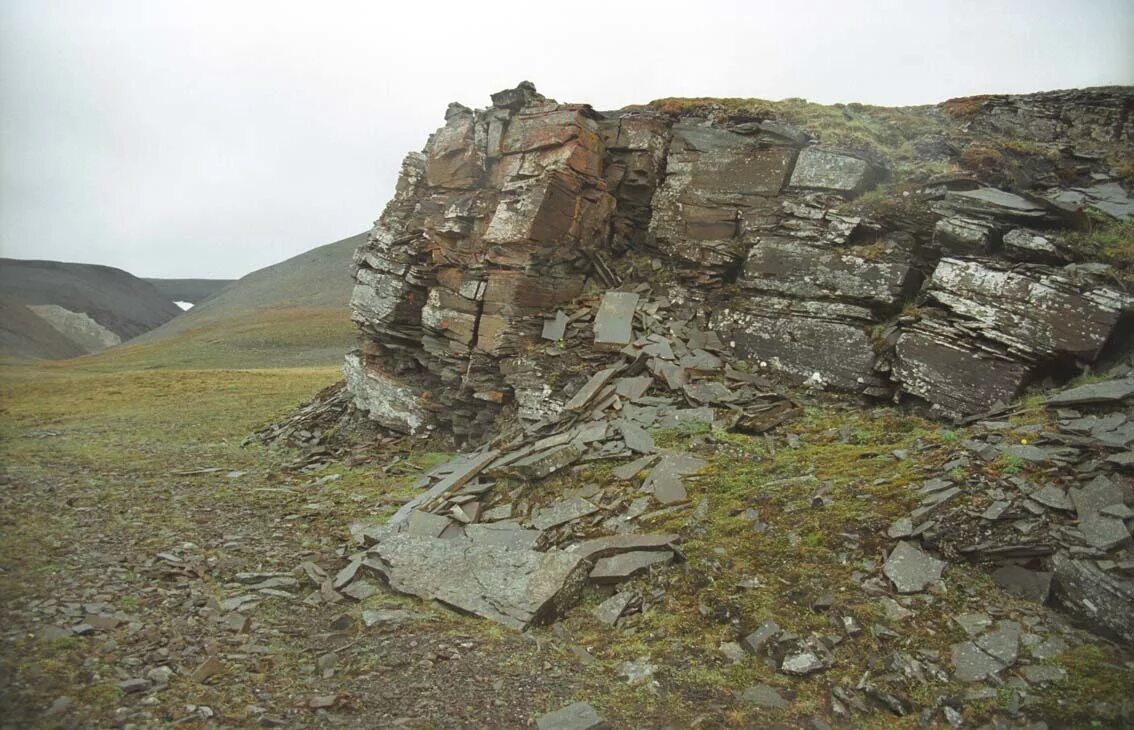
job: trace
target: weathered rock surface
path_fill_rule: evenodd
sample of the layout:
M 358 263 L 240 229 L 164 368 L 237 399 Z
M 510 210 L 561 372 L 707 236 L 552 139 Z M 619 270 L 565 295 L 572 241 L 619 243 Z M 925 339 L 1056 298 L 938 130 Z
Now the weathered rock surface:
M 862 155 L 808 143 L 808 136 L 776 120 L 632 109 L 601 114 L 584 105 L 556 103 L 526 84 L 494 95 L 492 108 L 474 111 L 454 104 L 423 152 L 407 156 L 394 197 L 357 256 L 352 312 L 365 340 L 346 368 L 355 404 L 387 427 L 408 434 L 440 427 L 462 440 L 482 438 L 512 405 L 532 420 L 556 414 L 565 401 L 548 392 L 544 367 L 523 353 L 542 338 L 564 347 L 579 327 L 591 322 L 596 347 L 623 348 L 656 320 L 638 288 L 620 285 L 627 272 L 618 259 L 628 251 L 657 253 L 675 277 L 670 300 L 696 302 L 694 312 L 738 355 L 811 383 L 875 397 L 906 395 L 933 403 L 944 415 L 966 415 L 1013 397 L 1044 376 L 1066 377 L 1095 361 L 1134 306 L 1103 269 L 1064 265 L 1072 254 L 1056 243 L 1058 229 L 1074 221 L 1076 204 L 1126 218 L 1128 197 L 1120 185 L 1098 171 L 1088 184 L 1053 192 L 1007 189 L 967 178 L 931 190 L 928 218 L 880 222 L 846 212 L 845 203 L 883 178 L 885 171 Z M 972 126 L 993 135 L 1012 129 L 1035 142 L 1102 143 L 1106 124 L 1113 124 L 1110 143 L 1126 134 L 1124 89 L 971 100 Z M 672 386 L 685 377 L 661 340 L 644 348 Z M 608 289 L 594 316 L 570 306 L 591 283 Z M 928 281 L 920 314 L 897 316 L 918 295 L 923 279 Z M 726 294 L 723 286 L 735 282 L 743 294 Z

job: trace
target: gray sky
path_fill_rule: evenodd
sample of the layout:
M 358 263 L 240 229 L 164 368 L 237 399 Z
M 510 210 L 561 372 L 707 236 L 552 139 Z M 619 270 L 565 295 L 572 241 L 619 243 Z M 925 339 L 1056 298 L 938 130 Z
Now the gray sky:
M 749 2 L 729 1 L 413 2 L 164 1 L 4 0 L 0 5 L 0 252 L 5 256 L 103 263 L 143 276 L 233 277 L 368 228 L 389 196 L 404 152 L 420 148 L 452 100 L 483 108 L 492 92 L 529 78 L 549 97 L 613 108 L 666 96 L 802 97 L 825 103 L 857 101 L 891 105 L 931 103 L 959 95 L 1134 83 L 1134 1 L 993 0 Z

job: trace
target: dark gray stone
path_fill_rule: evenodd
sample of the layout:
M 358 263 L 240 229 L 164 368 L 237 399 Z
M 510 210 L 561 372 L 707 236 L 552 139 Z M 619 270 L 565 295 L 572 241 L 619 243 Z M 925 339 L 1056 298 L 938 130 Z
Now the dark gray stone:
M 1061 550 L 1051 558 L 1054 569 L 1053 594 L 1055 599 L 1068 613 L 1099 631 L 1129 644 L 1134 642 L 1134 580 L 1107 573 L 1095 565 L 1093 561 L 1074 558 Z
M 670 549 L 661 551 L 641 551 L 627 552 L 614 556 L 599 559 L 590 573 L 590 580 L 599 583 L 619 583 L 655 565 L 665 564 L 673 560 L 674 555 Z
M 549 507 L 541 508 L 531 520 L 532 526 L 539 530 L 546 530 L 581 518 L 596 513 L 599 508 L 590 502 L 580 497 L 572 497 L 552 503 Z
M 901 541 L 888 556 L 882 571 L 900 593 L 912 593 L 925 590 L 930 584 L 939 581 L 946 563 L 927 554 L 911 542 Z
M 870 163 L 851 155 L 825 150 L 815 147 L 808 147 L 801 151 L 792 174 L 790 183 L 792 187 L 810 189 L 828 190 L 834 192 L 854 194 L 868 189 L 873 183 L 874 173 Z
M 741 697 L 744 701 L 765 709 L 782 709 L 789 706 L 789 702 L 774 688 L 765 684 L 760 684 L 746 688 L 742 693 Z
M 976 682 L 996 674 L 1005 668 L 1004 664 L 980 649 L 973 641 L 964 641 L 951 646 L 951 658 L 955 678 L 964 682 Z
M 1118 402 L 1131 397 L 1134 393 L 1134 377 L 1110 380 L 1081 386 L 1062 391 L 1050 397 L 1045 401 L 1045 405 L 1063 407 L 1068 406 Z
M 633 339 L 633 317 L 640 297 L 637 293 L 621 292 L 606 292 L 603 296 L 594 320 L 594 343 L 599 346 L 603 345 L 623 347 Z
M 584 702 L 576 702 L 559 710 L 537 718 L 536 723 L 538 730 L 605 730 L 610 727 L 601 717 L 593 706 Z

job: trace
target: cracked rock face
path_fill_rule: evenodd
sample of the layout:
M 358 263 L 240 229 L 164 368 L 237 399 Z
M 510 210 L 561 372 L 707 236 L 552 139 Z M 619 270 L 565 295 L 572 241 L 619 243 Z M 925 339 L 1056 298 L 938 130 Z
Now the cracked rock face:
M 492 95 L 493 106 L 475 111 L 454 103 L 423 151 L 406 156 L 394 196 L 356 255 L 351 313 L 363 337 L 344 368 L 355 404 L 388 429 L 410 434 L 439 428 L 470 444 L 484 438 L 501 412 L 514 406 L 525 418 L 555 417 L 565 405 L 549 388 L 540 363 L 526 355 L 541 337 L 566 332 L 580 297 L 619 286 L 621 257 L 628 252 L 652 256 L 674 300 L 698 303 L 697 315 L 738 356 L 806 382 L 871 397 L 925 401 L 946 417 L 967 416 L 1013 398 L 1031 384 L 1051 376 L 1062 381 L 1095 362 L 1134 315 L 1134 299 L 1118 291 L 1107 267 L 1067 263 L 1074 255 L 1056 243 L 1056 233 L 1085 208 L 1128 219 L 1130 197 L 1118 182 L 1095 170 L 1075 187 L 1010 191 L 974 181 L 929 190 L 926 217 L 885 223 L 847 212 L 846 203 L 885 177 L 886 170 L 852 152 L 811 144 L 808 135 L 779 120 L 636 107 L 601 114 L 583 104 L 559 104 L 525 84 Z M 1116 89 L 983 98 L 969 126 L 982 134 L 1011 134 L 1038 143 L 1065 143 L 1088 151 L 1129 138 L 1129 91 Z M 595 327 L 604 346 L 616 352 L 647 332 L 632 287 L 608 292 Z

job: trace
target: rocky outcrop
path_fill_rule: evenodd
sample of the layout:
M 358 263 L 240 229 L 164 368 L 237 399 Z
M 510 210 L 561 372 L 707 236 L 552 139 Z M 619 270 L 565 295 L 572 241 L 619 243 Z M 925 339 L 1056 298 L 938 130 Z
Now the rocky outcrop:
M 626 296 L 609 302 L 624 309 L 609 326 L 600 311 L 594 327 L 612 333 L 604 345 L 615 351 L 648 333 L 632 287 L 664 283 L 669 301 L 691 304 L 691 321 L 710 330 L 740 358 L 813 384 L 873 397 L 924 401 L 945 416 L 966 416 L 1013 398 L 1035 381 L 1067 378 L 1098 360 L 1134 312 L 1134 303 L 1105 266 L 1080 264 L 1058 231 L 1082 224 L 1082 208 L 1127 218 L 1130 199 L 1097 154 L 1129 138 L 1130 89 L 955 100 L 924 113 L 945 131 L 913 146 L 933 159 L 950 159 L 961 147 L 983 144 L 981 135 L 1017 134 L 1029 144 L 1082 145 L 1074 186 L 1007 190 L 971 177 L 953 177 L 914 193 L 925 214 L 871 217 L 847 205 L 891 174 L 878 156 L 814 143 L 810 134 L 767 113 L 644 106 L 602 114 L 585 105 L 556 103 L 526 84 L 495 94 L 485 111 L 453 105 L 423 151 L 406 157 L 394 198 L 355 257 L 355 286 L 350 305 L 364 339 L 345 367 L 356 405 L 391 430 L 414 434 L 440 427 L 462 441 L 480 441 L 502 412 L 555 413 L 565 404 L 546 383 L 556 366 L 525 356 L 545 335 L 564 331 L 583 300 L 618 286 Z

